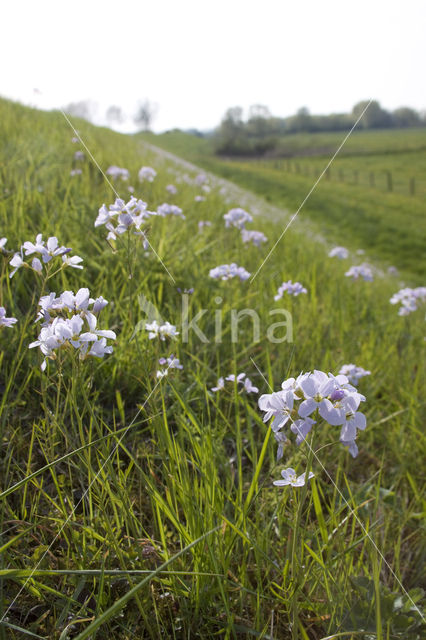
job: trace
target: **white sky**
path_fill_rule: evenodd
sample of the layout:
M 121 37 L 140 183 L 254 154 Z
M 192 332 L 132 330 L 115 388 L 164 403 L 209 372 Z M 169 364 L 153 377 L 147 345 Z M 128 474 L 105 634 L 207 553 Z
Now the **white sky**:
M 350 111 L 355 102 L 375 97 L 388 110 L 407 104 L 419 110 L 426 109 L 425 73 L 426 53 L 426 0 L 223 0 L 73 0 L 69 2 L 58 0 L 3 0 L 0 7 L 0 95 L 43 108 L 60 107 L 74 101 L 90 99 L 99 104 L 97 122 L 103 124 L 105 109 L 112 104 L 120 105 L 127 114 L 134 113 L 138 100 L 148 99 L 159 106 L 153 127 L 157 132 L 172 127 L 208 129 L 217 125 L 228 107 L 239 105 L 246 110 L 252 104 L 266 104 L 276 116 L 290 115 L 303 105 L 313 113 L 324 113 Z

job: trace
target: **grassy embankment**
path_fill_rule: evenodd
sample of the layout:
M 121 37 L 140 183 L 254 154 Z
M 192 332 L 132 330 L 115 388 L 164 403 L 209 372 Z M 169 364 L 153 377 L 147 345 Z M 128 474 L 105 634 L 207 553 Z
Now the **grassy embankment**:
M 373 282 L 353 282 L 343 275 L 351 262 L 328 259 L 324 248 L 291 228 L 252 283 L 209 279 L 209 269 L 233 261 L 255 273 L 282 227 L 259 217 L 249 227 L 263 231 L 270 241 L 263 248 L 243 245 L 237 229 L 225 229 L 223 215 L 230 207 L 214 187 L 203 202 L 194 202 L 201 188 L 180 180 L 176 167 L 147 152 L 138 140 L 78 122 L 83 139 L 104 171 L 111 163 L 129 169 L 136 196 L 146 199 L 151 210 L 167 200 L 181 206 L 187 218 L 152 218 L 148 239 L 167 268 L 133 236 L 111 251 L 104 227 L 93 228 L 99 207 L 116 196 L 86 155 L 80 176 L 70 177 L 75 149 L 71 131 L 61 115 L 40 113 L 1 100 L 0 105 L 0 195 L 1 235 L 9 238 L 5 249 L 16 250 L 24 241 L 53 235 L 84 259 L 84 270 L 65 269 L 46 282 L 24 267 L 10 279 L 9 255 L 2 257 L 0 304 L 19 321 L 11 328 L 1 328 L 1 568 L 1 638 L 152 638 L 309 638 L 342 637 L 421 638 L 420 590 L 424 585 L 424 392 L 424 320 L 420 311 L 402 319 L 388 300 L 399 287 L 398 279 L 377 276 Z M 334 372 L 350 361 L 372 371 L 359 383 L 368 428 L 358 436 L 359 456 L 354 460 L 338 441 L 340 429 L 318 422 L 312 433 L 314 479 L 302 490 L 271 485 L 285 466 L 304 471 L 309 447 L 296 445 L 290 431 L 282 462 L 276 463 L 276 445 L 257 405 L 257 394 L 245 395 L 230 382 L 222 392 L 210 392 L 219 377 L 244 371 L 263 394 L 279 388 L 284 378 L 315 369 Z M 38 337 L 38 325 L 34 324 L 40 294 L 89 287 L 93 298 L 102 295 L 110 302 L 100 314 L 99 327 L 116 331 L 113 354 L 79 361 L 71 347 L 40 372 L 41 355 L 27 346 Z M 145 317 L 137 301 L 143 294 L 181 334 L 174 341 L 149 340 L 145 330 L 133 331 Z M 195 288 L 189 299 L 191 317 L 207 309 L 198 324 L 209 340 L 205 344 L 191 330 L 188 343 L 182 339 L 181 313 L 182 299 L 176 288 Z M 276 345 L 267 339 L 267 327 L 283 319 L 268 312 L 284 307 L 292 314 L 293 339 Z M 260 338 L 255 342 L 249 317 L 241 320 L 237 340 L 232 341 L 230 310 L 255 309 L 260 319 Z M 273 302 L 278 286 L 288 278 L 302 282 L 309 293 Z M 184 366 L 157 382 L 158 358 L 175 353 Z M 139 167 L 154 163 L 158 174 L 153 184 L 136 182 Z M 355 250 L 361 242 L 355 230 L 345 236 L 345 244 Z M 116 189 L 127 199 L 127 183 L 116 182 Z M 170 197 L 165 186 L 174 182 L 179 194 Z M 198 233 L 199 220 L 209 220 L 213 225 Z M 214 332 L 218 317 L 222 318 L 222 328 Z

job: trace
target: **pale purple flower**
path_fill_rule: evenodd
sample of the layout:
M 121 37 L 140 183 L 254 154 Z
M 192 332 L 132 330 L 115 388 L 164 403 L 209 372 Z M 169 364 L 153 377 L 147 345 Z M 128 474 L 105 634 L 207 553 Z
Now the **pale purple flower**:
M 198 224 L 198 230 L 201 231 L 202 231 L 204 227 L 211 227 L 212 225 L 213 224 L 209 221 L 199 221 Z
M 138 177 L 140 182 L 146 181 L 151 182 L 153 182 L 157 174 L 157 173 L 152 167 L 144 166 L 139 170 Z
M 165 203 L 157 207 L 157 214 L 161 217 L 165 217 L 171 215 L 181 217 L 182 219 L 186 219 L 182 212 L 182 209 L 176 205 Z
M 79 138 L 77 137 L 72 137 L 71 140 L 72 144 L 73 142 L 74 144 L 79 142 Z
M 285 486 L 290 485 L 293 487 L 300 487 L 304 486 L 306 481 L 305 477 L 307 472 L 301 474 L 300 476 L 297 476 L 295 470 L 292 468 L 288 468 L 281 471 L 282 480 L 273 481 L 274 486 Z M 311 470 L 309 473 L 308 479 L 314 478 L 314 474 Z
M 346 272 L 344 276 L 351 277 L 355 280 L 361 278 L 365 281 L 373 281 L 373 273 L 370 266 L 366 264 L 361 264 L 363 265 L 353 266 Z
M 288 282 L 283 282 L 279 288 L 277 293 L 274 297 L 274 300 L 277 301 L 282 298 L 284 293 L 291 295 L 297 296 L 303 293 L 306 294 L 307 290 L 301 283 L 297 282 L 293 283 L 290 279 Z
M 217 382 L 217 386 L 212 388 L 211 387 L 211 391 L 216 392 L 221 390 L 225 388 L 225 381 L 223 377 L 220 377 Z
M 83 160 L 85 156 L 84 152 L 83 152 L 79 150 L 74 153 L 74 159 L 78 161 L 81 160 Z
M 178 191 L 175 185 L 171 184 L 170 184 L 166 186 L 166 190 L 167 190 L 169 194 L 174 195 L 175 195 L 179 192 Z
M 207 182 L 208 180 L 207 176 L 205 174 L 201 173 L 195 177 L 194 181 L 196 185 L 201 186 Z
M 247 212 L 241 208 L 233 208 L 227 212 L 224 216 L 225 224 L 226 228 L 235 227 L 239 229 L 244 229 L 246 222 L 253 222 L 253 217 Z
M 221 265 L 209 271 L 209 275 L 211 278 L 224 280 L 225 281 L 235 277 L 239 277 L 243 281 L 247 280 L 251 274 L 242 267 L 239 267 L 236 263 L 232 263 L 229 265 Z
M 200 195 L 196 195 L 194 199 L 196 203 L 197 202 L 203 202 L 207 199 L 205 197 Z
M 346 364 L 348 365 L 343 365 L 339 371 L 339 374 L 345 375 L 350 383 L 356 386 L 361 378 L 368 375 L 371 375 L 371 372 L 363 369 L 362 367 L 359 367 L 354 364 Z
M 0 327 L 4 326 L 5 327 L 10 327 L 14 325 L 17 321 L 17 319 L 13 317 L 6 318 L 6 311 L 4 307 L 0 306 Z
M 167 358 L 162 357 L 158 361 L 161 366 L 165 366 L 166 368 L 158 370 L 156 376 L 159 380 L 169 374 L 168 373 L 170 369 L 177 369 L 182 370 L 183 368 L 178 358 L 176 358 L 173 354 Z
M 405 316 L 417 310 L 419 303 L 423 303 L 426 302 L 426 287 L 408 288 L 408 287 L 400 290 L 390 298 L 390 304 L 400 304 L 401 306 L 398 311 L 398 315 Z
M 250 379 L 247 376 L 244 380 L 244 386 L 243 390 L 248 394 L 249 393 L 258 393 L 259 391 L 259 389 L 251 383 Z
M 106 175 L 110 176 L 111 177 L 115 180 L 119 178 L 125 181 L 129 180 L 129 172 L 127 169 L 112 165 L 106 171 Z
M 72 169 L 70 172 L 70 176 L 73 177 L 78 175 L 82 175 L 82 169 L 76 168 L 77 169 Z
M 3 250 L 4 247 L 7 242 L 7 238 L 5 237 L 1 238 L 0 239 L 0 250 Z
M 296 435 L 296 444 L 299 445 L 306 439 L 306 437 L 310 432 L 314 424 L 317 422 L 309 417 L 302 419 L 298 419 L 293 422 L 290 427 L 291 431 Z
M 72 291 L 66 291 L 56 298 L 55 292 L 40 298 L 39 305 L 41 309 L 36 320 L 42 319 L 43 323 L 37 340 L 30 344 L 29 348 L 39 347 L 45 357 L 41 367 L 44 372 L 46 368 L 46 358 L 56 359 L 56 350 L 63 346 L 71 345 L 75 349 L 79 351 L 79 358 L 84 359 L 89 356 L 102 357 L 106 354 L 112 353 L 112 347 L 107 346 L 107 340 L 116 340 L 116 332 L 106 329 L 98 329 L 96 316 L 93 311 L 99 311 L 107 302 L 101 297 L 96 300 L 90 298 L 90 291 L 86 288 L 82 288 L 74 295 Z M 93 305 L 92 311 L 88 308 Z
M 336 257 L 340 259 L 344 259 L 348 258 L 349 254 L 349 252 L 345 247 L 339 246 L 337 246 L 330 250 L 330 251 L 328 255 L 330 257 Z
M 152 216 L 158 215 L 148 210 L 145 202 L 132 196 L 126 204 L 121 198 L 117 198 L 114 203 L 107 208 L 105 204 L 99 209 L 97 217 L 94 224 L 95 228 L 104 224 L 109 232 L 107 238 L 109 240 L 116 240 L 116 238 L 132 228 L 134 235 L 141 235 L 146 242 L 146 237 L 141 228 L 148 220 Z
M 255 246 L 259 247 L 262 243 L 267 242 L 267 238 L 262 232 L 258 231 L 251 230 L 247 230 L 243 228 L 241 231 L 242 242 L 247 243 L 252 242 Z

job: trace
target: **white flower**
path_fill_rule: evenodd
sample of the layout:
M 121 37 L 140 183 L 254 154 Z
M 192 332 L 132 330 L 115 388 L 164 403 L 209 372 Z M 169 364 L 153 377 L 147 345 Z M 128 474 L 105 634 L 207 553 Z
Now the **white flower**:
M 145 323 L 145 328 L 149 333 L 147 338 L 152 339 L 159 337 L 163 342 L 166 337 L 175 338 L 180 333 L 176 331 L 176 326 L 171 325 L 168 321 L 161 325 L 155 320 L 151 323 Z
M 81 257 L 77 256 L 73 256 L 69 257 L 68 255 L 62 255 L 62 260 L 66 266 L 68 266 L 79 269 L 83 269 L 83 265 L 78 264 L 84 260 Z
M 363 369 L 362 367 L 359 367 L 354 364 L 346 364 L 348 365 L 343 365 L 339 371 L 339 374 L 345 375 L 348 379 L 351 384 L 356 385 L 358 384 L 360 378 L 371 374 L 371 372 Z
M 2 250 L 7 242 L 7 238 L 5 237 L 1 238 L 0 239 L 0 250 Z
M 16 323 L 17 319 L 13 317 L 6 318 L 6 311 L 4 307 L 0 306 L 0 327 L 2 326 L 6 327 L 10 327 Z
M 9 263 L 11 266 L 15 267 L 13 271 L 9 274 L 9 278 L 12 278 L 13 276 L 19 268 L 25 264 L 22 258 L 22 253 L 15 253 Z
M 282 480 L 273 481 L 274 486 L 285 486 L 290 485 L 294 487 L 300 487 L 304 486 L 306 480 L 305 479 L 306 472 L 297 477 L 295 470 L 292 468 L 287 468 L 281 472 Z M 312 470 L 309 473 L 308 480 L 314 477 Z

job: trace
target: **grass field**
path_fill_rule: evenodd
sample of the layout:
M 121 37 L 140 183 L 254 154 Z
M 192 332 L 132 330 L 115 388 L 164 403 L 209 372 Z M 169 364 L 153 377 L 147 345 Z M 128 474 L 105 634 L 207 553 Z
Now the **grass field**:
M 425 434 L 425 357 L 424 308 L 402 317 L 389 299 L 401 286 L 400 278 L 374 270 L 373 282 L 344 277 L 359 247 L 370 255 L 388 258 L 376 231 L 381 223 L 385 243 L 398 226 L 406 228 L 407 254 L 399 240 L 389 258 L 415 281 L 424 271 L 412 268 L 419 251 L 421 202 L 407 215 L 389 193 L 367 232 L 351 213 L 358 201 L 348 186 L 327 184 L 269 256 L 283 226 L 259 214 L 246 228 L 262 231 L 269 240 L 259 247 L 243 243 L 239 229 L 225 226 L 224 213 L 241 204 L 209 178 L 208 184 L 146 148 L 139 136 L 126 136 L 79 121 L 75 124 L 85 145 L 70 142 L 74 132 L 61 114 L 39 112 L 0 100 L 0 235 L 8 238 L 1 259 L 0 304 L 17 323 L 1 327 L 1 497 L 0 638 L 100 639 L 167 638 L 291 639 L 362 638 L 421 640 L 425 632 Z M 358 432 L 359 455 L 353 458 L 339 439 L 341 426 L 331 426 L 315 411 L 316 424 L 301 446 L 295 445 L 294 413 L 289 414 L 282 459 L 278 461 L 274 434 L 258 405 L 259 396 L 280 390 L 283 380 L 316 370 L 335 373 L 350 362 L 372 372 L 358 382 L 368 427 Z M 80 359 L 76 332 L 53 350 L 43 372 L 41 349 L 28 347 L 40 334 L 40 322 L 35 324 L 40 296 L 85 288 L 109 301 L 99 314 L 98 329 L 115 332 L 112 354 Z M 151 247 L 129 231 L 107 243 L 105 226 L 94 226 L 100 206 L 113 204 L 117 191 L 127 202 L 130 184 L 152 212 L 165 202 L 179 206 L 185 215 L 151 216 L 142 227 Z M 208 165 L 259 192 L 270 183 L 270 199 L 291 208 L 308 183 L 308 178 L 291 174 L 280 198 L 274 196 L 275 168 L 206 160 Z M 61 256 L 34 268 L 22 267 L 10 278 L 13 253 L 39 233 L 56 238 L 83 259 L 83 270 L 62 266 Z M 145 327 L 149 307 L 177 329 L 176 338 L 150 338 Z M 221 281 L 208 276 L 211 268 L 235 262 L 257 277 Z M 290 466 L 299 475 L 312 469 L 315 476 L 302 487 L 272 485 Z M 130 180 L 108 183 L 93 160 L 105 171 L 111 165 L 128 168 Z M 311 239 L 318 228 L 307 223 L 320 206 L 316 222 L 320 227 L 330 215 L 329 245 Z M 290 279 L 302 283 L 307 292 L 274 300 L 279 286 Z M 217 392 L 218 379 L 244 372 L 258 391 L 247 392 L 240 383 L 229 381 Z M 351 250 L 351 258 L 340 260 L 326 255 L 337 239 Z M 167 375 L 158 378 L 159 358 L 177 357 L 184 369 L 169 367 Z M 152 166 L 158 174 L 153 182 L 138 182 L 140 166 Z M 183 309 L 199 328 L 186 330 Z M 336 206 L 349 198 L 344 222 Z M 84 307 L 75 307 L 75 314 L 87 322 Z M 237 325 L 234 314 L 246 310 Z M 30 265 L 35 253 L 21 258 Z M 270 328 L 285 317 L 285 326 Z M 367 191 L 363 203 L 376 193 Z
M 426 274 L 426 209 L 425 205 L 426 185 L 426 133 L 424 129 L 353 133 L 326 174 L 303 207 L 302 215 L 312 220 L 329 239 L 345 245 L 349 233 L 351 242 L 366 250 L 372 259 L 397 267 L 405 278 L 421 284 Z M 176 132 L 159 135 L 143 134 L 144 138 L 192 161 L 264 197 L 269 201 L 280 206 L 297 210 L 343 139 L 344 134 L 297 134 L 283 138 L 288 146 L 289 158 L 262 160 L 220 159 L 215 157 L 208 140 Z

